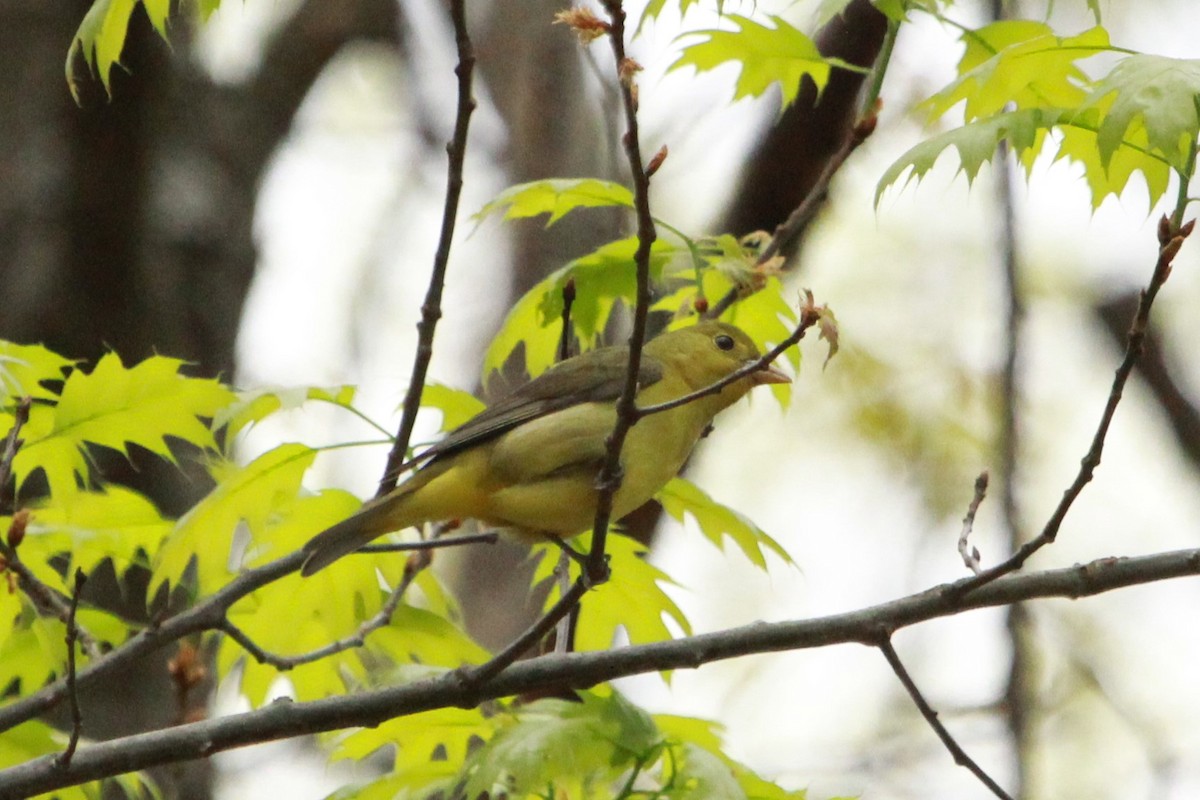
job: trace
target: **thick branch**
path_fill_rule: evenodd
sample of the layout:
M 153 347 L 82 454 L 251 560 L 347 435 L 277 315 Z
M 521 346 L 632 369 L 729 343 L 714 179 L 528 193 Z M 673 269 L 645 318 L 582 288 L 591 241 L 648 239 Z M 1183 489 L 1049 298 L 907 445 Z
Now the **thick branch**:
M 720 632 L 653 644 L 595 652 L 544 656 L 517 663 L 483 683 L 464 683 L 454 672 L 426 681 L 304 703 L 275 703 L 257 710 L 81 747 L 66 770 L 57 767 L 51 755 L 0 772 L 0 798 L 23 797 L 162 764 L 201 758 L 236 747 L 310 733 L 357 726 L 373 726 L 399 716 L 447 706 L 471 707 L 483 701 L 547 687 L 584 688 L 619 677 L 668 669 L 693 668 L 715 661 L 758 653 L 812 648 L 855 642 L 877 647 L 881 633 L 970 610 L 1047 597 L 1080 598 L 1134 585 L 1200 574 L 1200 548 L 1133 558 L 1108 558 L 1065 569 L 1004 577 L 967 594 L 954 589 L 966 581 L 938 587 L 891 602 L 856 611 L 814 619 L 776 623 L 757 623 Z

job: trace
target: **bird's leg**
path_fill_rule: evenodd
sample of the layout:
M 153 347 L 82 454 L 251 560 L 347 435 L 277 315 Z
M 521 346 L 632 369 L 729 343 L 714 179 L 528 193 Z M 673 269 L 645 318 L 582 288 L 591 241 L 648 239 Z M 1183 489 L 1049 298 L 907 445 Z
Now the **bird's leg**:
M 579 610 L 577 606 L 573 612 L 563 617 L 557 624 L 555 632 L 554 654 L 570 652 L 573 648 L 572 635 L 574 614 Z M 570 558 L 568 551 L 575 552 L 570 548 L 564 545 L 565 549 L 561 551 L 556 570 L 561 597 L 569 590 L 571 584 L 570 569 Z

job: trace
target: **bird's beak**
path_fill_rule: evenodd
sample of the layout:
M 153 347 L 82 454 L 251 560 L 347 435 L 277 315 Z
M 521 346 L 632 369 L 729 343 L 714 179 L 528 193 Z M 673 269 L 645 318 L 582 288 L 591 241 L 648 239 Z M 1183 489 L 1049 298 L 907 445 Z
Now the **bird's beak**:
M 783 371 L 772 365 L 768 365 L 750 374 L 750 377 L 754 385 L 775 384 L 780 384 L 791 383 L 792 379 Z

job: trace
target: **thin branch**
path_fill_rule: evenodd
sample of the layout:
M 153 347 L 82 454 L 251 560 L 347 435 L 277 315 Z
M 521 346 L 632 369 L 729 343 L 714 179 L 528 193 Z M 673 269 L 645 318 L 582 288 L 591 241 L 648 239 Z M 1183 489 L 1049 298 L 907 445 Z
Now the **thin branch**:
M 1100 463 L 1105 440 L 1128 379 L 1141 353 L 1152 305 L 1159 291 L 1169 276 L 1173 260 L 1183 243 L 1194 227 L 1194 220 L 1176 228 L 1165 216 L 1160 229 L 1160 251 L 1151 279 L 1141 294 L 1139 305 L 1128 333 L 1124 358 L 1116 370 L 1110 392 L 1089 449 L 1082 460 L 1078 473 L 1038 536 L 1025 543 L 1005 561 L 962 583 L 955 591 L 971 592 L 1021 567 L 1028 558 L 1043 547 L 1053 542 L 1071 506 L 1091 479 Z
M 776 226 L 769 242 L 759 254 L 755 266 L 762 266 L 775 257 L 805 228 L 817 211 L 828 190 L 832 178 L 853 152 L 874 132 L 877 122 L 877 110 L 874 106 L 849 131 L 843 144 L 828 160 L 814 183 L 802 201 L 791 213 L 785 221 Z M 708 319 L 717 319 L 737 301 L 742 294 L 742 287 L 734 287 L 709 308 L 704 317 Z
M 335 641 L 306 653 L 287 656 L 273 653 L 262 648 L 252 638 L 226 617 L 222 619 L 219 629 L 228 635 L 260 663 L 267 664 L 282 672 L 332 656 L 338 653 L 363 646 L 368 636 L 375 631 L 389 624 L 404 595 L 417 575 L 427 562 L 409 561 L 401 578 L 393 588 L 379 610 L 360 625 L 354 634 Z
M 635 74 L 640 67 L 626 56 L 624 42 L 626 15 L 620 0 L 603 0 L 603 5 L 611 20 L 608 38 L 612 48 L 627 129 L 622 140 L 631 172 L 637 221 L 638 245 L 634 257 L 636 272 L 636 294 L 632 332 L 629 339 L 629 356 L 625 382 L 616 404 L 617 420 L 607 442 L 606 458 L 597 478 L 597 505 L 589 563 L 580 580 L 594 585 L 607 580 L 608 568 L 605 546 L 611 518 L 613 499 L 622 479 L 620 456 L 628 431 L 636 421 L 635 401 L 650 303 L 649 269 L 651 249 L 657 235 L 649 203 L 649 178 L 640 153 Z
M 421 309 L 422 316 L 418 326 L 418 343 L 412 372 L 405 398 L 400 426 L 376 494 L 380 498 L 393 489 L 402 470 L 418 411 L 428 369 L 433 353 L 433 341 L 437 323 L 442 315 L 441 304 L 444 284 L 463 183 L 463 171 L 470 118 L 476 106 L 472 93 L 472 79 L 475 62 L 473 48 L 467 32 L 464 0 L 451 0 L 450 7 L 459 61 L 455 69 L 458 80 L 458 96 L 454 134 L 447 147 L 449 157 L 447 185 L 441 229 L 427 293 Z
M 489 680 L 511 665 L 524 653 L 538 642 L 563 619 L 567 618 L 591 585 L 584 573 L 566 590 L 554 606 L 502 651 L 486 663 L 476 668 L 465 669 L 458 675 L 464 685 L 477 686 Z
M 558 361 L 563 361 L 570 357 L 571 331 L 571 311 L 576 295 L 576 288 L 574 278 L 569 278 L 562 290 L 563 310 L 561 316 L 562 328 L 558 351 Z
M 1133 558 L 1108 558 L 1064 569 L 1007 576 L 968 594 L 954 590 L 957 584 L 937 587 L 894 601 L 848 613 L 807 620 L 753 624 L 724 631 L 651 644 L 593 652 L 543 656 L 516 663 L 487 680 L 466 682 L 455 671 L 432 679 L 304 703 L 276 703 L 251 711 L 83 746 L 66 770 L 57 769 L 52 755 L 0 771 L 0 797 L 24 797 L 148 767 L 205 757 L 236 747 L 291 737 L 298 734 L 374 725 L 399 716 L 450 706 L 472 707 L 483 701 L 551 687 L 582 689 L 620 677 L 663 670 L 698 667 L 707 663 L 752 654 L 823 647 L 846 642 L 878 647 L 880 630 L 890 631 L 970 610 L 1047 597 L 1080 598 L 1135 585 L 1200 574 L 1200 548 Z
M 32 402 L 32 397 L 26 396 L 19 401 L 14 411 L 12 426 L 5 437 L 3 450 L 0 454 L 0 497 L 4 497 L 4 493 L 12 474 L 12 464 L 21 445 L 20 431 L 28 421 Z M 0 514 L 6 509 L 0 508 Z M 13 495 L 15 505 L 15 489 Z
M 921 714 L 951 754 L 956 764 L 965 768 L 978 778 L 1000 800 L 1012 800 L 1011 796 L 974 761 L 957 742 L 938 718 L 938 714 L 927 702 L 900 659 L 890 640 L 890 636 L 885 634 L 881 636 L 876 645 L 880 650 Z
M 57 766 L 61 769 L 68 769 L 76 751 L 82 731 L 83 722 L 78 699 L 76 681 L 76 645 L 78 638 L 78 629 L 76 625 L 76 616 L 80 595 L 87 578 L 82 569 L 77 568 L 74 574 L 74 585 L 67 622 L 66 642 L 67 652 L 67 674 L 66 678 L 70 707 L 72 725 L 67 746 L 63 752 L 57 756 Z
M 969 539 L 978 510 L 986 495 L 989 479 L 988 473 L 984 471 L 978 476 L 974 485 L 974 494 L 964 517 L 958 543 L 958 551 L 968 569 L 977 575 L 982 571 L 978 549 L 969 545 Z

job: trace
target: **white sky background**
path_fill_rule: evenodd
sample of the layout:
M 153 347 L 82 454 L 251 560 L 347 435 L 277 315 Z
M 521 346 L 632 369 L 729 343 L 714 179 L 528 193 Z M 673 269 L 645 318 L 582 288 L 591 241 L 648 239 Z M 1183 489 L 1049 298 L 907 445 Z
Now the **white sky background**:
M 313 90 L 264 184 L 256 227 L 261 255 L 239 342 L 240 385 L 359 383 L 361 407 L 392 428 L 410 368 L 415 328 L 436 241 L 445 175 L 444 158 L 418 164 L 420 124 L 444 142 L 453 122 L 450 36 L 434 0 L 412 3 L 443 36 L 421 35 L 426 74 L 405 84 L 387 50 L 362 46 L 339 57 Z M 935 488 L 961 503 L 945 518 L 929 511 L 927 481 L 848 423 L 854 387 L 839 378 L 837 359 L 822 373 L 823 346 L 809 342 L 792 409 L 782 414 L 766 396 L 722 416 L 690 476 L 719 499 L 747 513 L 786 546 L 800 568 L 775 565 L 768 577 L 701 542 L 696 532 L 673 526 L 664 532 L 653 558 L 685 587 L 676 596 L 698 631 L 843 611 L 894 598 L 964 574 L 954 546 L 971 482 Z M 837 312 L 846 349 L 861 348 L 901 368 L 893 385 L 877 388 L 934 418 L 949 414 L 985 444 L 993 425 L 955 381 L 997 369 L 1001 332 L 996 210 L 987 168 L 970 192 L 947 160 L 919 186 L 888 192 L 876 213 L 871 201 L 878 174 L 922 135 L 907 111 L 910 99 L 946 83 L 960 51 L 952 31 L 920 19 L 904 30 L 884 88 L 885 110 L 879 131 L 838 174 L 832 202 L 806 250 L 803 281 Z M 1035 776 L 1052 796 L 1185 798 L 1200 795 L 1200 696 L 1194 677 L 1200 643 L 1191 612 L 1200 600 L 1194 580 L 1126 591 L 1078 602 L 1037 603 L 1032 607 L 1038 638 L 1052 643 L 1044 695 L 1058 705 Z M 818 798 L 838 793 L 877 798 L 982 798 L 986 793 L 918 720 L 881 655 L 865 647 L 844 647 L 743 659 L 676 674 L 669 690 L 654 676 L 621 682 L 623 690 L 650 708 L 723 720 L 731 755 Z M 1028 528 L 1037 530 L 1073 476 L 1099 415 L 1118 356 L 1086 312 L 1086 303 L 1145 282 L 1155 259 L 1154 221 L 1139 186 L 1093 215 L 1077 171 L 1060 163 L 1017 185 L 1022 255 L 1030 297 L 1024 356 L 1024 471 L 1019 495 Z M 1135 381 L 1120 410 L 1098 475 L 1071 513 L 1058 540 L 1032 568 L 1196 545 L 1200 507 L 1193 470 L 1178 458 L 1166 426 Z M 673 56 L 677 23 L 665 20 L 630 48 L 647 70 L 640 81 L 645 152 L 667 142 L 672 152 L 651 191 L 657 214 L 688 230 L 700 231 L 717 210 L 695 200 L 725 195 L 739 158 L 776 100 L 730 104 L 732 73 L 660 75 Z M 432 379 L 471 389 L 485 338 L 507 311 L 494 305 L 507 279 L 505 227 L 489 222 L 472 235 L 467 218 L 503 186 L 491 163 L 505 136 L 486 101 L 474 117 L 465 192 L 432 371 Z M 998 612 L 980 612 L 900 632 L 895 641 L 915 678 L 969 751 L 1001 784 L 1011 784 L 1003 725 L 986 711 L 1002 689 L 1008 657 Z M 271 769 L 244 750 L 221 758 L 223 798 L 252 797 L 286 789 L 288 797 L 321 797 L 337 785 L 322 763 L 276 747 Z M 1105 4 L 1105 21 L 1117 45 L 1194 58 L 1194 5 L 1178 0 L 1148 13 L 1140 4 Z M 225 3 L 210 27 L 212 68 L 231 79 L 254 67 L 257 40 L 292 2 Z M 1181 378 L 1200 391 L 1196 359 L 1183 345 L 1200 335 L 1194 304 L 1200 256 L 1193 241 L 1184 248 L 1154 314 L 1170 333 Z M 288 438 L 318 443 L 372 436 L 337 414 L 306 410 L 261 427 L 247 447 L 257 452 Z M 341 485 L 368 495 L 385 451 L 363 449 L 318 461 L 312 485 Z M 1070 694 L 1065 651 L 1092 669 L 1112 706 Z M 1001 555 L 998 503 L 991 497 L 980 514 L 974 539 L 989 562 Z M 1089 26 L 1081 4 L 1058 0 L 1057 31 L 1073 34 Z M 711 27 L 714 17 L 702 11 L 687 18 L 691 27 Z M 989 465 L 979 443 L 973 472 Z M 410 118 L 419 105 L 431 118 Z

